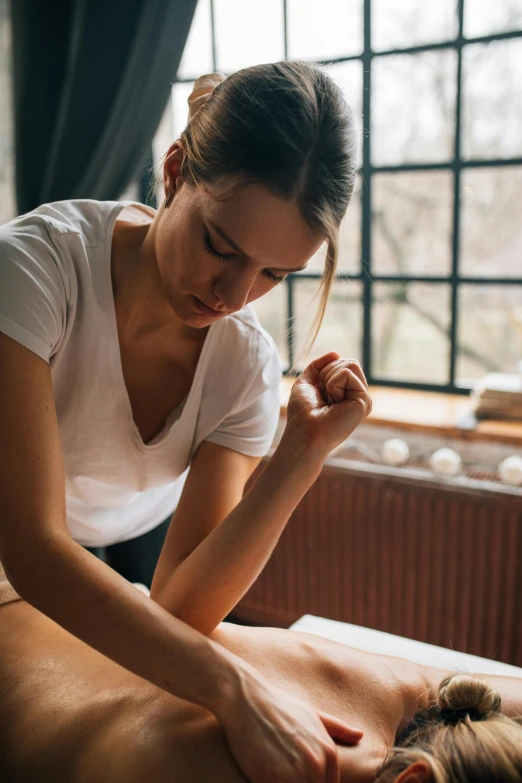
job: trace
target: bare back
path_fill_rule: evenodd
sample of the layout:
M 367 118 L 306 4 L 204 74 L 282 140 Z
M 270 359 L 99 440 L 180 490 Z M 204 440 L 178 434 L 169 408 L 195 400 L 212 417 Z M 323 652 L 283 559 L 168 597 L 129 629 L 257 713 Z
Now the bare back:
M 169 695 L 120 667 L 72 636 L 22 600 L 0 608 L 0 711 L 4 725 L 0 734 L 0 754 L 17 783 L 44 780 L 90 781 L 101 774 L 106 783 L 174 780 L 199 781 L 212 778 L 213 783 L 243 781 L 215 719 L 204 710 Z M 343 718 L 366 731 L 360 747 L 339 749 L 343 768 L 375 769 L 404 712 L 397 676 L 376 657 L 309 635 L 274 629 L 255 629 L 221 624 L 214 639 L 251 662 L 275 684 L 324 711 Z
M 215 718 L 206 711 L 172 696 L 132 674 L 85 645 L 22 600 L 0 608 L 0 713 L 3 725 L 0 734 L 0 756 L 11 775 L 2 780 L 20 783 L 52 780 L 82 783 L 102 778 L 107 783 L 142 783 L 170 781 L 228 783 L 242 783 L 246 780 L 234 762 Z M 367 653 L 307 634 L 268 628 L 246 628 L 223 623 L 213 635 L 214 639 L 253 664 L 274 684 L 316 707 L 363 729 L 365 734 L 358 747 L 340 747 L 341 781 L 370 781 L 401 724 L 432 698 L 433 689 L 446 673 L 393 658 Z M 513 688 L 513 680 L 507 680 L 507 686 Z

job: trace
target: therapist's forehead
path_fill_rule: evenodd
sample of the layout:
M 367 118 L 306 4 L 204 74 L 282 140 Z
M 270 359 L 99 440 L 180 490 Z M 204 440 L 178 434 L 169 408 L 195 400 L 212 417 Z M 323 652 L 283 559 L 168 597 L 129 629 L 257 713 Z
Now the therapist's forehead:
M 202 219 L 212 228 L 212 224 L 220 227 L 241 249 L 254 262 L 264 266 L 291 268 L 300 266 L 312 256 L 324 241 L 315 235 L 304 219 L 296 202 L 283 199 L 273 194 L 264 186 L 256 183 L 241 187 L 225 200 L 218 200 L 203 192 L 198 205 Z M 221 239 L 220 247 L 234 248 Z M 215 232 L 213 236 L 220 237 Z

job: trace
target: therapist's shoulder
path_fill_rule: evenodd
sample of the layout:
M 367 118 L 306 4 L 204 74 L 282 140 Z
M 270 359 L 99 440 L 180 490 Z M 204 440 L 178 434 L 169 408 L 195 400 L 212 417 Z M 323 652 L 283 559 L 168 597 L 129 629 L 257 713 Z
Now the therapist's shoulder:
M 13 286 L 21 293 L 26 290 L 28 296 L 32 296 L 36 289 L 41 289 L 47 297 L 53 289 L 56 294 L 63 285 L 64 291 L 68 290 L 69 264 L 56 235 L 65 229 L 57 213 L 48 208 L 54 205 L 48 204 L 18 216 L 0 227 L 0 281 L 3 290 L 2 305 L 6 304 L 5 297 L 9 301 L 13 295 Z
M 59 253 L 62 249 L 62 240 L 72 237 L 74 241 L 78 241 L 86 248 L 102 245 L 105 240 L 107 223 L 114 210 L 121 210 L 122 205 L 113 201 L 100 201 L 88 199 L 79 199 L 45 203 L 30 211 L 22 214 L 0 227 L 0 236 L 4 243 L 20 244 L 25 242 L 30 245 L 32 240 L 37 244 L 46 243 L 50 249 Z
M 110 218 L 124 206 L 118 202 L 106 202 L 84 199 L 52 202 L 43 204 L 31 211 L 21 214 L 0 227 L 0 284 L 5 289 L 2 301 L 5 306 L 5 297 L 10 297 L 14 286 L 17 295 L 28 297 L 39 291 L 59 309 L 73 302 L 77 295 L 79 276 L 97 255 L 106 240 Z

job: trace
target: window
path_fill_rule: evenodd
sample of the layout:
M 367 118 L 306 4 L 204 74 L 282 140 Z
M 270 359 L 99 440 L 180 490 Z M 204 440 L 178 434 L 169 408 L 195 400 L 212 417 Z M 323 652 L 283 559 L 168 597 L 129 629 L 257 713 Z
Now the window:
M 522 181 L 522 3 L 518 0 L 437 0 L 322 0 L 318 14 L 316 0 L 267 0 L 245 3 L 240 0 L 200 0 L 167 111 L 156 138 L 154 156 L 157 160 L 187 121 L 187 99 L 197 76 L 214 70 L 226 74 L 255 63 L 300 58 L 316 62 L 338 81 L 360 120 L 360 173 L 356 190 L 341 229 L 339 271 L 325 319 L 311 357 L 333 348 L 345 355 L 361 357 L 370 383 L 466 393 L 477 378 L 490 371 L 514 371 L 522 356 L 522 230 L 518 212 Z M 318 252 L 305 272 L 290 276 L 285 283 L 254 304 L 263 324 L 273 335 L 288 366 L 299 353 L 313 316 L 311 304 L 319 283 L 324 253 Z

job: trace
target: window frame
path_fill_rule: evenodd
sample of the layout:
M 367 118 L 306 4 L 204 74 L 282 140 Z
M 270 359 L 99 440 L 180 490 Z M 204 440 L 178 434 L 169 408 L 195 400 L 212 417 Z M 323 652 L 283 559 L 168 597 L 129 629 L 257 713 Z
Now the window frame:
M 350 61 L 361 61 L 363 70 L 362 114 L 364 119 L 362 146 L 362 162 L 359 172 L 361 179 L 361 229 L 360 268 L 358 272 L 337 274 L 336 280 L 360 281 L 362 288 L 362 339 L 361 352 L 362 362 L 369 383 L 373 385 L 461 394 L 469 394 L 470 388 L 456 383 L 457 343 L 459 314 L 458 297 L 461 285 L 522 285 L 522 277 L 467 277 L 459 274 L 461 203 L 461 174 L 466 169 L 506 166 L 522 166 L 522 158 L 463 159 L 461 154 L 462 68 L 463 51 L 467 45 L 522 38 L 522 29 L 471 38 L 466 38 L 463 33 L 465 0 L 457 0 L 458 29 L 456 38 L 446 41 L 374 51 L 371 45 L 372 0 L 363 0 L 363 49 L 360 54 L 323 60 L 309 60 L 319 65 L 333 65 Z M 380 165 L 372 165 L 371 158 L 372 73 L 374 59 L 405 54 L 417 54 L 438 50 L 454 50 L 457 56 L 457 76 L 455 110 L 455 134 L 452 158 L 445 162 Z M 448 275 L 426 276 L 409 274 L 399 275 L 376 274 L 372 270 L 372 181 L 375 174 L 448 170 L 453 176 L 452 194 L 453 198 L 451 236 L 451 270 Z M 448 384 L 417 382 L 380 377 L 372 372 L 372 324 L 373 288 L 376 283 L 395 283 L 449 284 L 451 299 L 450 311 Z M 287 320 L 286 327 L 289 367 L 284 371 L 287 376 L 295 357 L 295 290 L 300 281 L 321 279 L 321 273 L 290 274 L 282 285 L 286 285 Z M 214 0 L 209 0 L 213 71 L 218 70 L 214 5 Z M 284 35 L 284 58 L 288 59 L 288 17 L 287 0 L 282 0 Z M 174 83 L 192 83 L 195 77 L 178 79 Z

